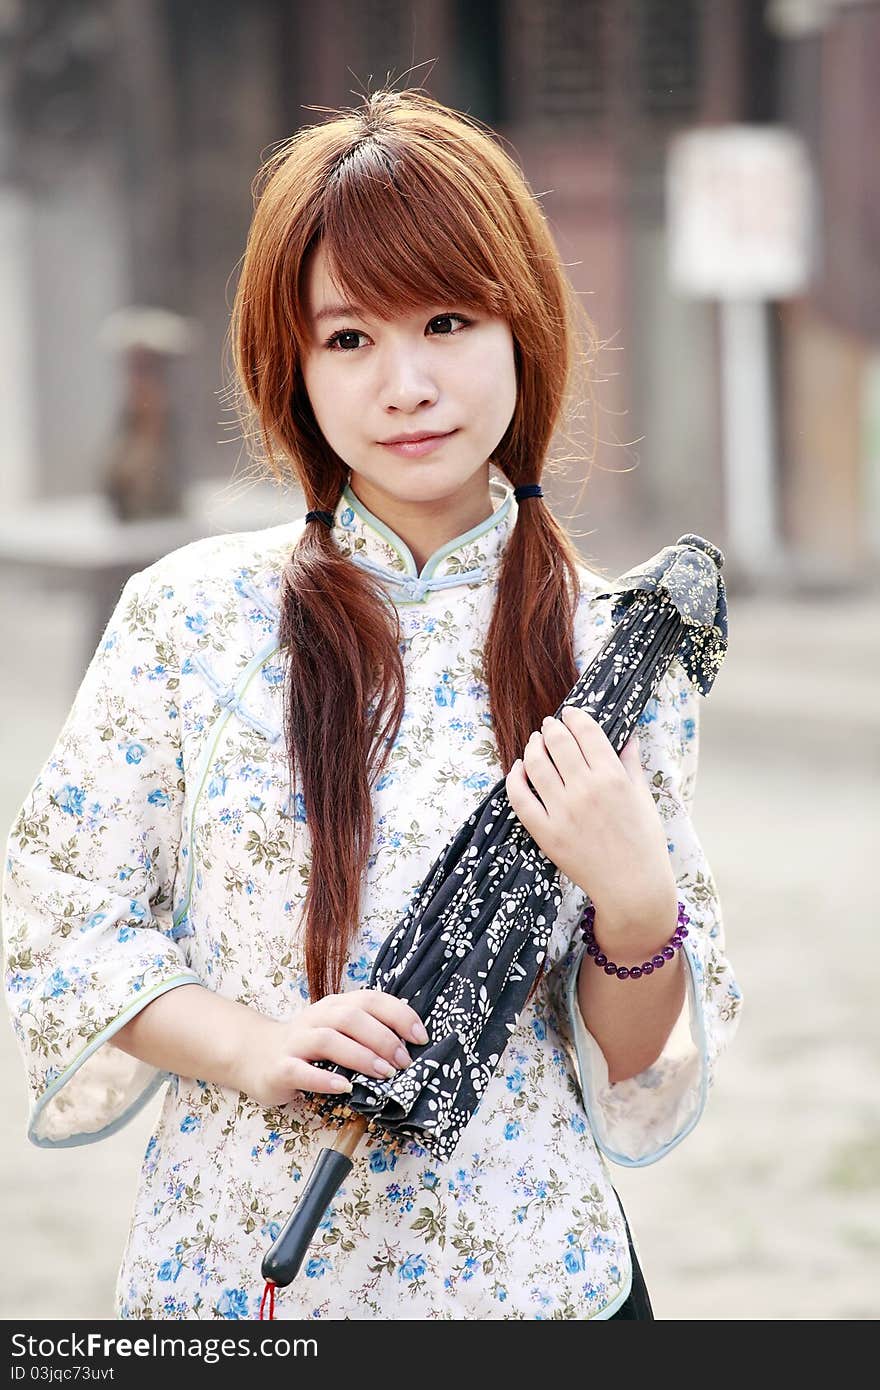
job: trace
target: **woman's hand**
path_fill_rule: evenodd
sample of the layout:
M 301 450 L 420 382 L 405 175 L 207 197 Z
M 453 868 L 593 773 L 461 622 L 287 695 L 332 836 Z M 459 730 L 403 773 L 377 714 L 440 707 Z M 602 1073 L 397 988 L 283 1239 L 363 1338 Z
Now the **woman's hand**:
M 263 1026 L 247 1043 L 246 1054 L 242 1059 L 242 1090 L 264 1106 L 285 1104 L 300 1090 L 334 1095 L 351 1089 L 347 1079 L 310 1064 L 317 1060 L 327 1060 L 367 1075 L 386 1078 L 412 1062 L 403 1040 L 424 1044 L 428 1037 L 418 1014 L 405 1002 L 385 992 L 374 990 L 358 990 L 328 995 L 303 1009 L 296 1017 L 286 1022 L 261 1018 Z
M 572 881 L 588 893 L 598 912 L 618 922 L 637 922 L 646 914 L 656 914 L 658 904 L 675 898 L 676 886 L 668 851 L 665 830 L 640 762 L 638 736 L 635 730 L 618 756 L 599 723 L 582 708 L 565 706 L 561 720 L 550 717 L 528 740 L 522 761 L 517 759 L 506 779 L 507 794 L 514 812 L 545 854 Z

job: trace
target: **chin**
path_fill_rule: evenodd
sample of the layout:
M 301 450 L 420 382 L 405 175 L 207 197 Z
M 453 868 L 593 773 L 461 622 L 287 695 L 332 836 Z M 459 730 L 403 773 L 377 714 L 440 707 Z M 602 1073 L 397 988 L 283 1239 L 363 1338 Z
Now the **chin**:
M 419 460 L 395 461 L 394 469 L 386 468 L 380 476 L 351 469 L 351 481 L 356 492 L 359 481 L 400 501 L 419 501 L 436 500 L 453 496 L 463 488 L 473 483 L 475 476 L 480 473 L 483 465 L 466 470 L 451 468 L 449 464 L 429 456 Z

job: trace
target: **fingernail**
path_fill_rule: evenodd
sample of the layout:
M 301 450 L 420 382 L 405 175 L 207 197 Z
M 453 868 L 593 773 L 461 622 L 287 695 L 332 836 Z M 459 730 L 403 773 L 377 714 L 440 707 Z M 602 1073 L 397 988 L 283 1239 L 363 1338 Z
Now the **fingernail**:
M 417 1043 L 423 1044 L 428 1041 L 428 1035 L 426 1030 L 421 1022 L 416 1022 L 411 1029 L 410 1036 L 413 1041 Z
M 400 1069 L 410 1066 L 412 1060 L 406 1049 L 401 1046 L 397 1048 L 394 1054 L 394 1059 Z
M 395 1069 L 393 1065 L 383 1058 L 374 1058 L 374 1070 L 385 1077 L 392 1077 L 395 1073 Z
M 332 1076 L 331 1083 L 334 1089 L 340 1092 L 350 1092 L 354 1089 L 352 1083 L 345 1078 L 340 1076 Z

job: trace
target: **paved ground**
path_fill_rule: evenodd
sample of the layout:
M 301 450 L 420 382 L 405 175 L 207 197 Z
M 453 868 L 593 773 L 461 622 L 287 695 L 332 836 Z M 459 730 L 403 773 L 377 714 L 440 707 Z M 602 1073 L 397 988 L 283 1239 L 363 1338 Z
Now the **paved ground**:
M 880 602 L 876 595 L 788 600 L 731 596 L 731 652 L 703 714 L 702 756 L 694 817 L 721 892 L 729 945 L 746 998 L 742 1027 L 700 1124 L 678 1149 L 653 1168 L 613 1171 L 633 1227 L 659 1319 L 874 1319 L 880 1311 L 876 1272 L 880 1241 L 880 1118 L 876 992 L 880 969 L 877 902 L 880 645 Z M 0 1027 L 0 1104 L 4 1117 L 0 1175 L 0 1203 L 5 1255 L 0 1272 L 0 1316 L 84 1319 L 112 1316 L 112 1291 L 139 1165 L 159 1099 L 120 1133 L 98 1145 L 49 1152 L 26 1143 L 23 1073 L 6 1015 Z M 39 595 L 7 582 L 0 634 L 6 657 L 0 723 L 0 831 L 3 837 L 39 765 L 49 752 L 81 675 L 82 609 L 73 595 Z

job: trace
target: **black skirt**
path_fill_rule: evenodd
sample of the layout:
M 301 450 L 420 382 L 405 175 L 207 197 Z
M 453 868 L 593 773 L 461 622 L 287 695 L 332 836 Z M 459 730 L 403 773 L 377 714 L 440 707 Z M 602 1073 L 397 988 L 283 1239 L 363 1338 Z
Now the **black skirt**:
M 621 1211 L 624 1217 L 632 1267 L 632 1284 L 629 1296 L 612 1318 L 636 1320 L 655 1320 L 643 1274 L 636 1255 L 627 1218 L 621 1202 Z M 615 1192 L 619 1202 L 619 1195 Z

